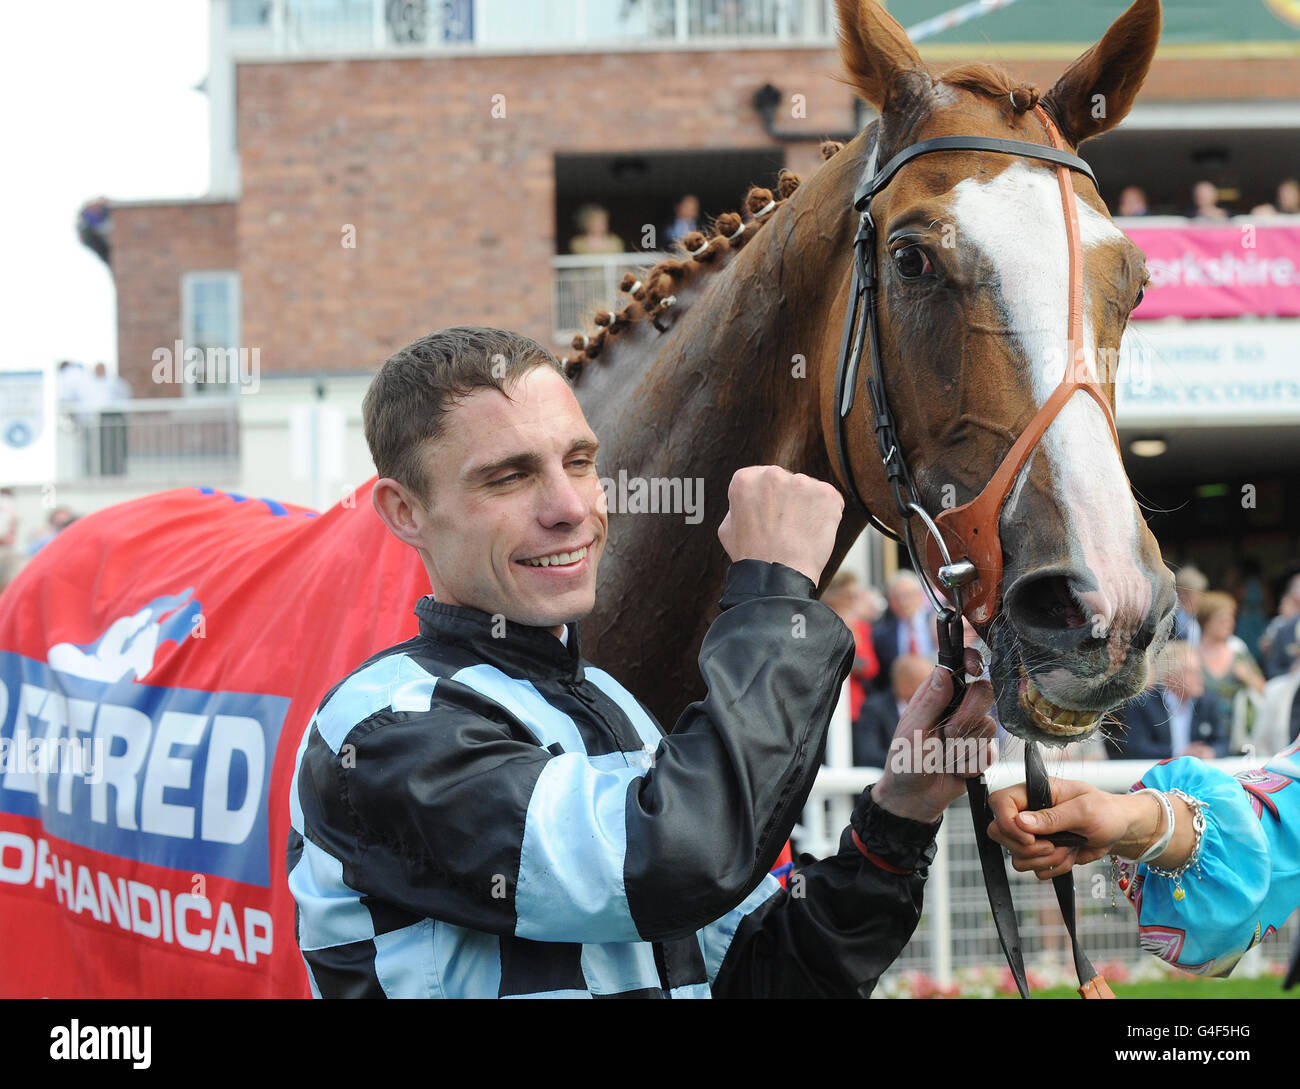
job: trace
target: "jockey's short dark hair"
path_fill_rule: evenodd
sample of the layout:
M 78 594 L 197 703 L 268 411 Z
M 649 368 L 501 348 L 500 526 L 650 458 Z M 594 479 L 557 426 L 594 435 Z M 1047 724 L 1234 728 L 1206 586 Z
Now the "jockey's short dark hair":
M 405 346 L 386 360 L 372 381 L 363 401 L 363 420 L 366 439 L 379 476 L 394 478 L 426 502 L 432 497 L 432 484 L 425 469 L 424 453 L 429 442 L 442 436 L 448 412 L 460 398 L 477 389 L 492 387 L 508 395 L 508 388 L 534 366 L 549 366 L 569 382 L 556 356 L 530 337 L 492 327 L 458 326 L 431 333 Z

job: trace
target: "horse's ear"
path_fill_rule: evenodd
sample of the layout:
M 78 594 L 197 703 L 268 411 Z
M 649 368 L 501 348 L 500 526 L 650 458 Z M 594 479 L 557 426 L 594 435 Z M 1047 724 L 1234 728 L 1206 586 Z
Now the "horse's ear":
M 1100 42 L 1076 60 L 1043 99 L 1044 106 L 1053 114 L 1063 135 L 1075 146 L 1114 127 L 1127 115 L 1147 74 L 1158 43 L 1161 26 L 1161 0 L 1136 0 L 1125 13 L 1118 18 Z
M 883 114 L 892 96 L 913 90 L 916 80 L 923 80 L 927 87 L 932 83 L 919 55 L 903 29 L 875 0 L 837 0 L 840 53 L 851 83 L 864 99 Z

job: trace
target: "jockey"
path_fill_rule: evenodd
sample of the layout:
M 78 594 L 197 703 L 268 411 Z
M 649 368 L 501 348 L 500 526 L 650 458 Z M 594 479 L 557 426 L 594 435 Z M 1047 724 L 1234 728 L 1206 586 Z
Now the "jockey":
M 832 486 L 770 466 L 741 469 L 731 481 L 729 513 L 717 533 L 733 564 L 698 660 L 709 691 L 666 734 L 631 693 L 580 655 L 579 622 L 594 606 L 597 568 L 608 534 L 607 507 L 595 463 L 597 441 L 553 355 L 531 340 L 497 330 L 461 327 L 425 337 L 387 360 L 364 400 L 365 431 L 379 474 L 372 502 L 390 532 L 419 552 L 434 591 L 416 604 L 420 635 L 371 658 L 326 695 L 301 743 L 291 789 L 287 879 L 296 901 L 296 937 L 318 996 L 866 996 L 915 930 L 941 812 L 965 787 L 957 774 L 889 774 L 862 795 L 834 856 L 801 867 L 784 890 L 770 871 L 805 803 L 820 764 L 828 722 L 854 655 L 850 631 L 814 594 L 834 542 L 844 501 Z M 899 737 L 917 737 L 940 717 L 953 688 L 938 669 L 901 717 Z M 991 738 L 990 686 L 975 682 L 950 727 Z M 651 600 L 628 607 L 629 624 Z
M 1023 784 L 992 794 L 990 836 L 1011 850 L 1014 868 L 1048 880 L 1072 866 L 1113 854 L 1117 859 L 1118 884 L 1137 912 L 1141 947 L 1187 972 L 1225 977 L 1249 948 L 1284 925 L 1300 899 L 1300 748 L 1299 741 L 1260 768 L 1232 776 L 1191 756 L 1165 760 L 1149 769 L 1127 795 L 1109 794 L 1081 781 L 1053 781 L 1056 806 L 1036 812 L 1027 811 Z M 1086 848 L 1055 847 L 1041 836 L 1071 830 L 1087 837 Z

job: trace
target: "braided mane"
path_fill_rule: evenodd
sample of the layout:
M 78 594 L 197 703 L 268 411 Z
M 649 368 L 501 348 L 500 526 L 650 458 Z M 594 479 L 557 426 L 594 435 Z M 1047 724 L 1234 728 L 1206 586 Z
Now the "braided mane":
M 691 231 L 675 244 L 678 255 L 660 262 L 637 276 L 629 272 L 624 276 L 619 289 L 632 300 L 616 312 L 606 309 L 596 311 L 593 320 L 597 328 L 591 335 L 578 333 L 571 342 L 577 354 L 562 359 L 565 372 L 575 384 L 587 363 L 600 357 L 609 340 L 617 337 L 636 322 L 651 321 L 660 332 L 668 331 L 660 320 L 676 302 L 676 292 L 722 265 L 720 258 L 732 251 L 738 250 L 749 242 L 777 208 L 790 198 L 800 185 L 799 176 L 783 168 L 778 177 L 777 193 L 763 187 L 752 187 L 746 195 L 743 206 L 752 218 L 746 223 L 738 212 L 727 212 L 717 217 L 709 231 Z M 822 159 L 827 160 L 842 148 L 841 142 L 827 140 L 821 144 Z
M 778 176 L 777 193 L 762 187 L 750 188 L 742 205 L 752 218 L 746 223 L 737 212 L 727 212 L 717 217 L 709 231 L 691 231 L 675 244 L 676 254 L 637 275 L 625 274 L 619 290 L 631 298 L 620 310 L 600 309 L 592 317 L 597 330 L 589 334 L 579 333 L 571 341 L 576 353 L 560 361 L 575 385 L 587 363 L 600 357 L 607 344 L 638 322 L 651 321 L 661 333 L 668 330 L 661 320 L 677 301 L 677 291 L 723 265 L 721 257 L 746 245 L 770 217 L 800 186 L 800 178 L 784 168 Z M 1008 99 L 1016 115 L 1033 109 L 1040 97 L 1037 88 L 1019 81 L 1001 68 L 979 62 L 952 67 L 937 77 L 940 82 L 997 99 Z M 830 139 L 821 144 L 822 159 L 827 160 L 844 146 Z

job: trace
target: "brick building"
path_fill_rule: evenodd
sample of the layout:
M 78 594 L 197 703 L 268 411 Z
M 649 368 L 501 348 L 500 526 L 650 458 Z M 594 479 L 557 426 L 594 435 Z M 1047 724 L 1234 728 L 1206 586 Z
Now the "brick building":
M 645 25 L 614 26 L 614 3 L 579 4 L 589 23 L 500 2 L 452 5 L 462 22 L 432 25 L 425 4 L 386 5 L 358 0 L 329 5 L 211 0 L 213 194 L 206 200 L 115 204 L 112 260 L 119 307 L 119 369 L 139 394 L 174 395 L 180 387 L 150 381 L 153 352 L 176 342 L 257 347 L 264 375 L 369 371 L 395 347 L 433 328 L 456 323 L 501 324 L 558 344 L 572 328 L 575 275 L 580 303 L 602 297 L 600 263 L 564 262 L 573 211 L 585 200 L 601 202 L 628 249 L 640 249 L 646 225 L 662 229 L 678 195 L 699 192 L 706 216 L 735 208 L 749 182 L 771 183 L 777 168 L 814 170 L 821 136 L 855 130 L 862 118 L 839 74 L 829 3 L 751 3 L 746 24 L 709 23 L 710 3 L 647 4 Z M 1120 130 L 1086 147 L 1110 202 L 1142 158 L 1153 202 L 1183 202 L 1202 144 L 1232 145 L 1218 181 L 1250 202 L 1269 198 L 1268 148 L 1295 134 L 1293 105 L 1300 96 L 1297 36 L 1204 46 L 1169 13 L 1164 42 L 1135 113 Z M 1078 41 L 963 43 L 943 34 L 921 51 L 936 69 L 971 59 L 995 59 L 1044 88 L 1107 27 L 1116 12 L 1073 14 L 1066 22 Z M 781 92 L 775 127 L 802 140 L 773 140 L 753 103 L 754 91 L 769 83 Z M 898 18 L 930 15 L 935 3 L 890 3 Z M 1027 2 L 1016 26 L 1033 26 L 1044 5 Z M 685 20 L 654 23 L 656 11 Z M 995 28 L 996 13 L 973 25 Z

